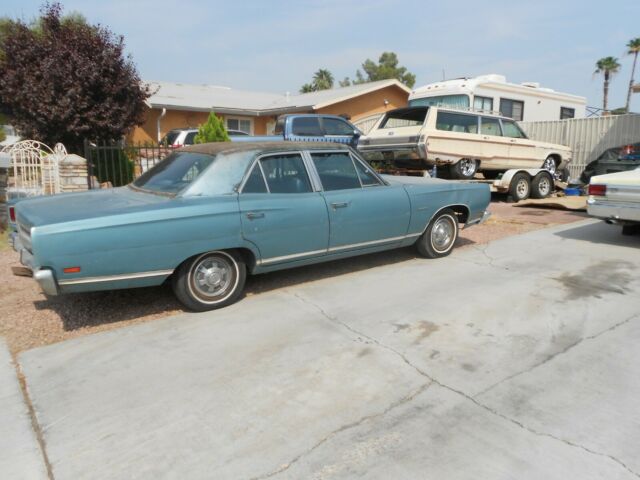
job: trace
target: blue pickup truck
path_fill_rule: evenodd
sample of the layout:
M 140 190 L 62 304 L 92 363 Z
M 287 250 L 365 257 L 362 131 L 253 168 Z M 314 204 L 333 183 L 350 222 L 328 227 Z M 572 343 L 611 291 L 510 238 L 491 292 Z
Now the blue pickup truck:
M 342 117 L 334 115 L 312 114 L 287 114 L 279 117 L 276 124 L 274 135 L 264 136 L 230 136 L 232 142 L 254 142 L 277 141 L 296 141 L 329 142 L 345 144 L 355 148 L 362 133 L 353 125 Z

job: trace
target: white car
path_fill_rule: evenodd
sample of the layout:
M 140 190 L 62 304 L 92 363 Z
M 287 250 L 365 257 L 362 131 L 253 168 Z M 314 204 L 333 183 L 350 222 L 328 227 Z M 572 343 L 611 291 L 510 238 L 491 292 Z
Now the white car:
M 172 148 L 179 148 L 188 145 L 193 145 L 196 134 L 198 133 L 198 129 L 175 129 L 168 132 L 163 138 L 160 143 Z M 250 134 L 239 130 L 227 130 L 228 136 L 246 136 Z
M 394 167 L 403 167 L 408 170 L 417 170 L 424 166 L 448 166 L 453 178 L 472 179 L 477 171 L 483 171 L 485 178 L 496 178 L 498 174 L 511 169 L 545 169 L 554 174 L 565 170 L 572 157 L 572 150 L 568 147 L 529 139 L 513 119 L 493 114 L 459 110 L 448 107 L 423 106 L 395 109 L 384 114 L 365 137 L 361 137 L 357 147 L 369 161 L 383 160 L 395 163 Z
M 589 215 L 603 219 L 608 223 L 621 225 L 623 234 L 629 235 L 640 231 L 640 167 L 634 170 L 596 176 L 591 177 L 588 191 L 587 210 Z

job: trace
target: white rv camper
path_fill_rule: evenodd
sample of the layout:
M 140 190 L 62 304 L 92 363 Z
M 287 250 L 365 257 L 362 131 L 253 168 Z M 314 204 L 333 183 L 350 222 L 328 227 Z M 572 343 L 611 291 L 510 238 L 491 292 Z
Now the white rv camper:
M 508 83 L 503 75 L 490 74 L 471 78 L 454 79 L 425 85 L 412 91 L 409 97 L 409 106 L 445 106 L 479 111 L 498 112 L 502 115 L 520 121 L 540 121 L 585 117 L 586 98 L 569 94 L 557 92 L 551 89 L 543 88 L 537 83 L 528 82 L 520 84 Z

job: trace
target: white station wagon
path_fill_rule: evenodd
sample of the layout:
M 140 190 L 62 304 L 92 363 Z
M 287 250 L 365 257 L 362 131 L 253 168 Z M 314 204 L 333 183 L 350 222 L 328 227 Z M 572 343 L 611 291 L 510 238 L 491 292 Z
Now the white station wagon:
M 588 193 L 587 210 L 589 215 L 605 220 L 608 224 L 617 224 L 622 226 L 622 234 L 629 235 L 640 232 L 640 167 L 634 170 L 595 176 L 591 177 Z
M 462 111 L 452 108 L 426 106 L 401 108 L 389 111 L 379 119 L 367 136 L 361 138 L 357 147 L 368 160 L 379 160 L 392 161 L 398 166 L 418 169 L 422 166 L 448 166 L 453 177 L 463 179 L 471 179 L 479 170 L 488 178 L 495 178 L 498 174 L 510 169 L 547 169 L 553 174 L 564 170 L 573 156 L 569 147 L 530 140 L 514 120 L 494 114 Z

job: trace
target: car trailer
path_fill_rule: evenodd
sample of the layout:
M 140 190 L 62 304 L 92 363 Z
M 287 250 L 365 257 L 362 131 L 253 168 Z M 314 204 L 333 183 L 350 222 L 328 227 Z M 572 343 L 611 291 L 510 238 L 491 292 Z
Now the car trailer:
M 494 180 L 482 179 L 467 180 L 469 181 L 489 184 L 492 193 L 496 193 L 507 194 L 510 201 L 516 202 L 528 199 L 528 198 L 541 199 L 547 198 L 557 189 L 564 189 L 566 184 L 554 178 L 554 175 L 546 169 L 511 169 L 506 171 L 498 178 Z

